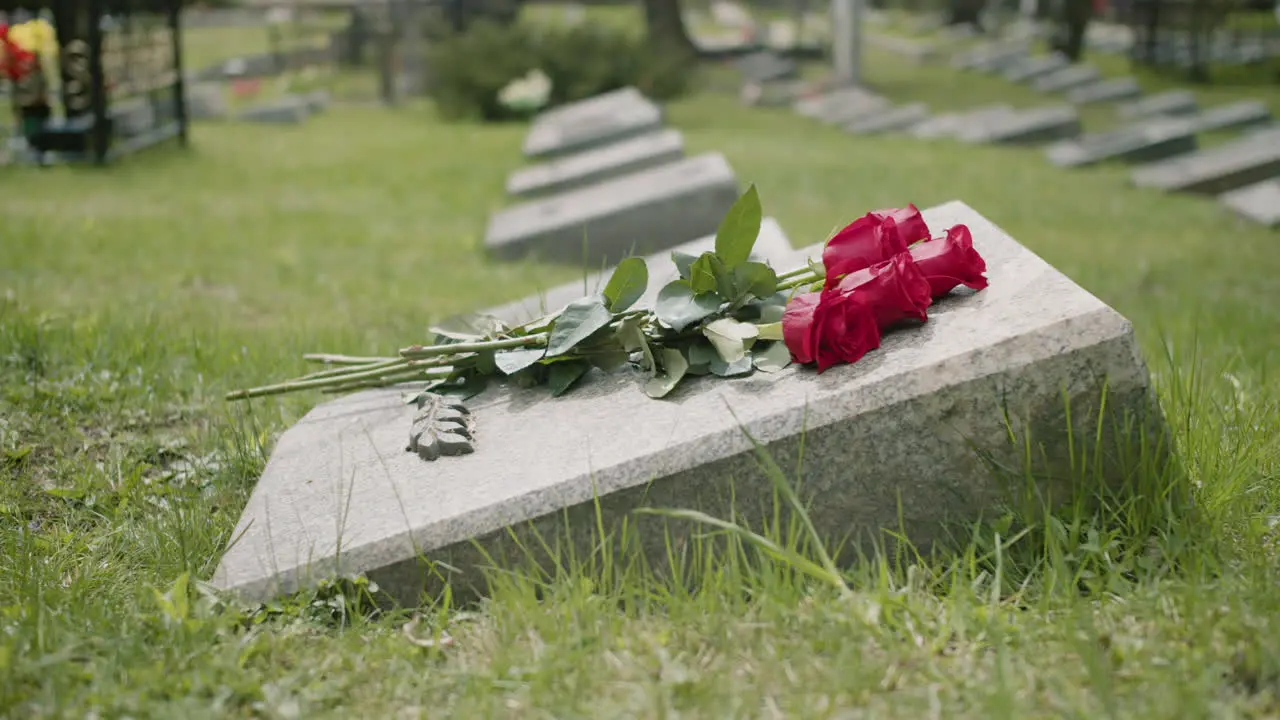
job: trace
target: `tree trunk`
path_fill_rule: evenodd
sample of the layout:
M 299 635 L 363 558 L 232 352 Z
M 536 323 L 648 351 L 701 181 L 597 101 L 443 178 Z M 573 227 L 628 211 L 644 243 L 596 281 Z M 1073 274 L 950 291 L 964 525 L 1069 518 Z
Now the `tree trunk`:
M 649 43 L 664 50 L 685 53 L 691 55 L 696 54 L 696 48 L 689 36 L 683 22 L 680 0 L 644 0 L 645 14 Z
M 951 0 L 949 4 L 947 23 L 951 25 L 970 24 L 981 30 L 980 17 L 985 5 L 985 0 Z
M 1088 24 L 1093 12 L 1092 0 L 1062 0 L 1062 11 L 1059 21 L 1060 25 L 1054 45 L 1054 49 L 1066 56 L 1072 62 L 1078 62 L 1083 52 L 1085 36 Z

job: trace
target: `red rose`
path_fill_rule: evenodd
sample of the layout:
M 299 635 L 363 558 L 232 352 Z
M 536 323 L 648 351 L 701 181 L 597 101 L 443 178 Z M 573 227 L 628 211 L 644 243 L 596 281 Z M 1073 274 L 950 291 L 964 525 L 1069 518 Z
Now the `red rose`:
M 872 311 L 858 294 L 850 292 L 823 291 L 797 296 L 788 303 L 782 321 L 784 342 L 798 363 L 817 362 L 819 373 L 836 364 L 855 362 L 869 351 L 880 346 L 880 333 Z
M 910 254 L 919 270 L 928 281 L 933 298 L 943 296 L 959 285 L 963 284 L 975 290 L 985 289 L 988 283 L 983 274 L 986 269 L 985 261 L 973 247 L 971 231 L 961 223 L 948 229 L 945 238 L 932 239 L 914 246 L 910 249 Z
M 929 231 L 918 210 L 911 204 L 906 208 L 877 210 L 869 213 L 849 224 L 829 240 L 823 252 L 823 261 L 827 275 L 826 284 L 827 289 L 834 287 L 844 275 L 863 269 L 890 258 L 906 250 L 911 243 L 929 237 Z
M 890 259 L 846 276 L 836 287 L 836 292 L 857 294 L 874 313 L 878 327 L 882 330 L 905 318 L 912 317 L 922 321 L 927 320 L 926 310 L 932 303 L 931 286 L 908 252 L 902 252 Z

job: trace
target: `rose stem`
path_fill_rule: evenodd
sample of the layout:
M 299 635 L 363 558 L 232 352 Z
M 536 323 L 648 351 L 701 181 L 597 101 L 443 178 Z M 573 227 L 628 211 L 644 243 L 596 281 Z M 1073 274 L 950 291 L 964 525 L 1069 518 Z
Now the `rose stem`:
M 315 353 L 303 355 L 304 361 L 333 365 L 364 365 L 397 360 L 397 358 L 387 357 L 364 357 L 336 354 Z
M 286 393 L 301 390 L 338 386 L 354 381 L 371 379 L 399 374 L 409 369 L 423 366 L 407 363 L 401 367 L 387 368 L 350 373 L 343 376 L 291 381 L 272 385 L 230 392 L 225 396 L 225 400 L 232 400 Z M 455 369 L 451 367 L 439 367 L 433 363 L 427 365 L 421 377 L 447 377 Z
M 549 337 L 549 333 L 540 333 L 534 335 L 498 340 L 461 343 L 423 347 L 414 347 L 401 349 L 399 353 L 403 358 L 414 359 L 481 351 L 517 348 L 535 345 L 545 344 Z
M 402 358 L 376 363 L 370 363 L 365 365 L 349 366 L 345 366 L 314 372 L 295 379 L 298 380 L 308 380 L 325 377 L 332 377 L 339 376 L 351 373 L 401 366 L 406 364 L 411 361 Z
M 424 375 L 425 371 L 401 375 L 395 375 L 361 381 L 356 381 L 321 389 L 322 393 L 333 394 L 368 388 L 383 387 L 413 381 L 428 379 L 439 379 L 432 376 Z
M 802 275 L 813 272 L 812 268 L 805 266 L 777 275 L 777 278 L 779 282 Z

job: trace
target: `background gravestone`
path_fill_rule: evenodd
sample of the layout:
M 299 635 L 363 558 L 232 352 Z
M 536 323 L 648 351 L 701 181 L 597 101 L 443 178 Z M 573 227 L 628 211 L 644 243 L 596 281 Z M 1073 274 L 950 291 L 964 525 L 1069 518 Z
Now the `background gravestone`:
M 993 104 L 964 111 L 938 115 L 911 128 L 910 133 L 917 138 L 928 139 L 947 137 L 955 138 L 963 134 L 974 132 L 977 128 L 1011 115 L 1017 111 L 1009 104 Z
M 1156 116 L 1171 115 L 1184 115 L 1195 112 L 1197 108 L 1197 102 L 1193 92 L 1184 90 L 1173 90 L 1121 104 L 1117 108 L 1118 116 L 1122 119 L 1132 120 Z
M 727 160 L 720 153 L 707 153 L 539 200 L 524 203 L 495 213 L 490 219 L 484 245 L 498 258 L 513 259 L 532 254 L 551 261 L 582 263 L 592 266 L 611 265 L 630 254 L 648 254 L 713 233 L 740 193 L 738 182 Z
M 1280 174 L 1280 129 L 1244 137 L 1234 141 L 1202 150 L 1196 153 L 1140 167 L 1133 172 L 1131 179 L 1136 186 L 1157 188 L 1167 191 L 1180 191 L 1218 194 L 1270 179 Z
M 973 143 L 1013 144 L 1035 144 L 1076 137 L 1081 130 L 1078 112 L 1070 104 L 1017 110 L 1011 114 L 998 116 L 984 124 L 967 128 L 958 137 L 963 141 Z
M 1062 68 L 1057 71 L 1045 74 L 1035 79 L 1032 84 L 1033 89 L 1042 93 L 1055 93 L 1067 91 L 1079 86 L 1092 83 L 1100 79 L 1100 72 L 1095 66 L 1084 64 L 1078 64 Z
M 1046 151 L 1047 158 L 1055 165 L 1061 167 L 1079 167 L 1110 160 L 1120 160 L 1137 163 L 1157 161 L 1195 151 L 1197 147 L 1196 137 L 1186 123 L 1171 119 L 1152 119 L 1105 133 L 1084 136 L 1052 145 Z
M 429 585 L 422 557 L 451 579 L 456 597 L 481 588 L 478 566 L 516 567 L 538 536 L 587 554 L 600 543 L 592 528 L 635 523 L 642 550 L 659 569 L 669 547 L 706 528 L 631 513 L 639 507 L 689 508 L 718 517 L 759 517 L 774 505 L 774 483 L 762 474 L 744 428 L 757 438 L 810 498 L 812 522 L 823 540 L 843 546 L 842 562 L 852 562 L 885 527 L 902 533 L 923 552 L 947 538 L 953 522 L 973 522 L 1033 485 L 1036 503 L 1063 504 L 1079 490 L 1107 484 L 1123 495 L 1137 459 L 1116 449 L 1149 447 L 1148 462 L 1161 462 L 1169 446 L 1131 323 L 960 202 L 925 211 L 934 229 L 966 222 L 987 264 L 990 287 L 979 294 L 957 293 L 936 302 L 925 325 L 887 334 L 881 347 L 858 362 L 819 373 L 796 366 L 739 379 L 695 377 L 663 401 L 648 398 L 630 373 L 590 372 L 570 393 L 552 399 L 545 388 L 495 386 L 465 402 L 474 425 L 474 453 L 426 462 L 405 449 L 415 409 L 405 405 L 397 388 L 361 392 L 320 405 L 280 436 L 213 578 L 214 586 L 255 602 L 306 587 L 335 574 L 363 573 L 395 598 L 415 605 Z M 1081 452 L 1099 460 L 1088 472 L 1073 472 Z M 821 246 L 796 254 L 797 263 Z
M 506 189 L 509 194 L 524 197 L 542 196 L 575 189 L 597 183 L 611 178 L 675 161 L 684 157 L 684 140 L 677 130 L 668 130 L 639 136 L 516 171 L 509 177 Z
M 1067 94 L 1068 101 L 1075 105 L 1079 105 L 1126 100 L 1139 96 L 1141 92 L 1141 88 L 1136 79 L 1130 76 L 1125 76 L 1103 80 L 1071 89 Z
M 662 121 L 662 111 L 656 104 L 640 95 L 632 87 L 617 91 L 552 110 L 535 118 L 523 147 L 526 156 L 538 158 L 571 154 L 659 129 Z
M 1246 186 L 1223 194 L 1219 198 L 1221 203 L 1247 219 L 1269 227 L 1280 227 L 1280 179 L 1274 179 Z

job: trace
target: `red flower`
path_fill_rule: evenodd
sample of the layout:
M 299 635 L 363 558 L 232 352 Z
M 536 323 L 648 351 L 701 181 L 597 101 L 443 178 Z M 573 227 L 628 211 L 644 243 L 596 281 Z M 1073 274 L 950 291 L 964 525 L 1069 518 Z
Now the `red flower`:
M 872 310 L 856 292 L 824 291 L 797 296 L 788 303 L 782 321 L 784 342 L 798 363 L 818 362 L 818 373 L 836 364 L 855 362 L 869 351 L 880 347 L 880 333 Z
M 829 240 L 823 252 L 823 261 L 827 276 L 826 285 L 828 289 L 835 286 L 844 275 L 863 269 L 890 258 L 906 250 L 911 243 L 929 237 L 929 230 L 914 205 L 909 205 L 905 208 L 896 208 L 873 211 L 849 224 Z
M 965 285 L 975 290 L 985 289 L 988 283 L 983 274 L 986 270 L 985 261 L 973 247 L 971 231 L 965 225 L 959 224 L 948 229 L 945 238 L 933 239 L 916 245 L 910 249 L 910 254 L 919 270 L 928 281 L 933 298 L 943 296 L 959 285 Z
M 905 318 L 912 317 L 922 321 L 927 320 L 926 310 L 932 303 L 931 286 L 908 252 L 902 252 L 890 259 L 848 275 L 837 284 L 836 292 L 857 294 L 874 313 L 878 327 L 882 330 Z

